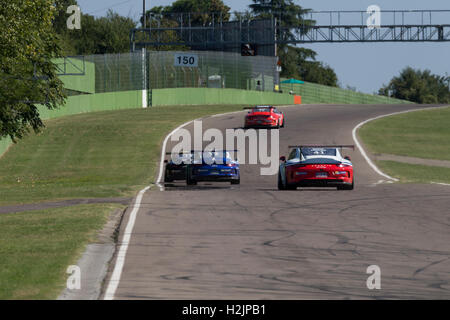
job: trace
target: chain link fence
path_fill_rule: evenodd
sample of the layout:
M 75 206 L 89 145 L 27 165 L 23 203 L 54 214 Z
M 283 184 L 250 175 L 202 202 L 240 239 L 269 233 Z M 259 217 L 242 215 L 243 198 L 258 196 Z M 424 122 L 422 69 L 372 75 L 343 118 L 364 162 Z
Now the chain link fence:
M 84 57 L 85 61 L 93 63 L 95 67 L 95 93 L 150 89 L 173 88 L 229 88 L 249 90 L 273 91 L 279 80 L 276 70 L 276 58 L 263 56 L 246 57 L 236 53 L 195 51 L 184 52 L 166 51 L 148 51 L 145 55 L 141 52 L 118 54 L 92 55 Z M 196 66 L 177 66 L 175 62 L 177 55 L 187 54 L 195 57 Z
M 236 53 L 203 51 L 147 51 L 146 53 L 140 52 L 84 56 L 82 61 L 86 72 L 82 83 L 92 82 L 95 90 L 81 90 L 86 93 L 97 93 L 140 90 L 148 89 L 151 96 L 151 89 L 180 88 L 225 88 L 274 92 L 275 86 L 281 82 L 277 70 L 277 58 L 266 56 L 242 56 Z M 280 88 L 283 93 L 290 93 L 302 96 L 302 103 L 310 104 L 323 103 L 356 104 L 378 104 L 407 103 L 411 102 L 382 96 L 362 93 L 306 82 L 302 84 L 281 84 Z M 186 56 L 195 60 L 191 66 L 179 66 L 176 60 Z M 77 77 L 68 75 L 64 77 L 68 83 Z
M 95 92 L 98 93 L 122 91 L 140 90 L 144 90 L 145 61 L 141 53 L 126 53 L 122 54 L 113 54 L 93 55 L 85 56 L 85 61 L 93 63 L 95 66 Z
M 409 101 L 392 98 L 386 96 L 367 94 L 345 89 L 316 84 L 314 83 L 305 82 L 301 84 L 281 84 L 280 88 L 284 92 L 290 92 L 294 94 L 302 96 L 302 103 L 307 104 L 408 104 L 412 103 Z

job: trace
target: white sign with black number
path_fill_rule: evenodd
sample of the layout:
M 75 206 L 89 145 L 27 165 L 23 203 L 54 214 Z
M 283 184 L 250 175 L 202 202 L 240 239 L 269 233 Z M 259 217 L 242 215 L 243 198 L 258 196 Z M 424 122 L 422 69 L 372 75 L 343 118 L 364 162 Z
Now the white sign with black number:
M 174 66 L 177 67 L 198 67 L 198 55 L 194 54 L 180 53 L 175 53 L 174 58 Z

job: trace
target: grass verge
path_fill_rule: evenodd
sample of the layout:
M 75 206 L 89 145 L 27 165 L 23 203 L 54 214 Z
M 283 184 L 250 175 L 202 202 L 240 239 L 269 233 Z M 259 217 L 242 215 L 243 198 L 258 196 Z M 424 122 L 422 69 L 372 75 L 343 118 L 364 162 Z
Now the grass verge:
M 0 205 L 38 202 L 80 198 L 105 198 L 121 196 L 132 196 L 144 186 L 154 181 L 154 177 L 159 161 L 161 144 L 165 136 L 177 126 L 187 121 L 204 116 L 225 112 L 242 110 L 242 105 L 217 105 L 215 106 L 168 106 L 143 109 L 98 112 L 65 117 L 47 121 L 45 130 L 39 135 L 31 134 L 10 149 L 0 160 Z
M 71 207 L 0 215 L 0 300 L 9 299 L 55 299 L 63 290 L 67 278 L 66 269 L 70 264 L 75 264 L 86 244 L 94 240 L 97 233 L 102 228 L 111 212 L 124 206 L 113 204 L 102 204 L 100 205 L 83 205 Z
M 378 161 L 377 164 L 381 170 L 390 175 L 396 178 L 400 179 L 401 182 L 406 182 L 427 183 L 431 182 L 446 183 L 450 183 L 450 168 L 437 167 L 433 166 L 418 165 L 414 164 L 408 164 L 392 161 L 386 161 Z
M 242 105 L 213 106 L 167 106 L 142 109 L 98 112 L 65 117 L 47 121 L 45 130 L 37 135 L 32 134 L 10 148 L 0 160 L 0 205 L 16 204 L 79 198 L 105 198 L 134 195 L 136 191 L 153 181 L 159 161 L 161 144 L 165 136 L 178 125 L 193 119 L 218 113 L 242 110 Z M 68 265 L 75 263 L 77 258 L 102 227 L 111 211 L 122 206 L 109 204 L 96 205 L 83 205 L 64 208 L 0 215 L 0 299 L 54 299 L 62 292 L 67 276 L 65 272 Z
M 450 160 L 450 149 L 449 145 L 450 137 L 450 108 L 437 109 L 411 112 L 387 117 L 372 121 L 362 127 L 358 133 L 368 150 L 373 153 L 380 153 L 397 155 L 414 157 L 426 159 Z
M 430 110 L 418 111 L 386 117 L 368 123 L 361 128 L 358 133 L 368 151 L 372 153 L 388 154 L 413 157 L 425 159 L 450 160 L 450 149 L 449 145 L 450 137 L 450 108 L 444 108 Z M 381 170 L 403 182 L 418 182 L 422 183 L 437 182 L 450 183 L 450 169 L 424 165 L 416 165 L 391 161 L 376 161 Z

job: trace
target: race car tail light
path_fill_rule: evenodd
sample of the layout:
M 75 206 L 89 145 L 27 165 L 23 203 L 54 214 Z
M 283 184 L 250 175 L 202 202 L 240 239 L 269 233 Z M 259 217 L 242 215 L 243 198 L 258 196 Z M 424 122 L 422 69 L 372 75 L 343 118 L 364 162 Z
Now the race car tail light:
M 350 172 L 348 171 L 336 171 L 332 173 L 336 176 L 344 176 L 345 174 L 345 177 L 350 178 L 351 176 Z

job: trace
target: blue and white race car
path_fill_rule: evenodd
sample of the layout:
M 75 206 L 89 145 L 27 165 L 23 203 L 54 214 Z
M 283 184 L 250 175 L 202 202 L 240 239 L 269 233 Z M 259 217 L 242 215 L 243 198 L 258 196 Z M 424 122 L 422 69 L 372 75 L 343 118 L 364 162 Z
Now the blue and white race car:
M 232 184 L 240 184 L 240 172 L 239 163 L 231 157 L 230 152 L 225 150 L 223 151 L 193 151 L 193 158 L 192 163 L 187 165 L 186 182 L 189 185 L 196 185 L 198 181 L 229 182 Z

